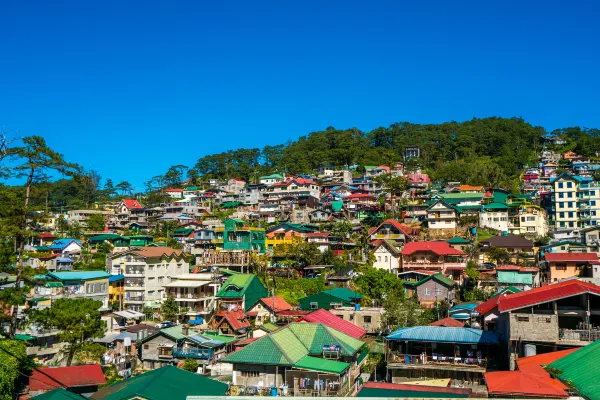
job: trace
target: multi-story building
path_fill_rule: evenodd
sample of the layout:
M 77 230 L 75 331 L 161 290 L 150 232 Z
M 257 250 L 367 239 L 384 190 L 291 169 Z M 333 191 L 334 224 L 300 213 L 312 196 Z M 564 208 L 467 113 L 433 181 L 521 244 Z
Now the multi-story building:
M 533 238 L 546 236 L 548 232 L 548 220 L 546 212 L 544 209 L 536 205 L 528 204 L 524 204 L 518 208 L 516 215 L 509 213 L 509 225 L 508 227 L 509 233 L 517 235 L 525 235 L 526 237 Z
M 458 223 L 458 213 L 456 209 L 441 199 L 437 199 L 427 210 L 427 220 L 429 232 L 433 237 L 450 237 L 455 235 Z
M 100 310 L 108 310 L 109 274 L 103 271 L 70 271 L 68 272 L 51 272 L 41 276 L 36 276 L 37 280 L 45 283 L 40 283 L 35 286 L 32 294 L 37 301 L 38 305 L 43 304 L 39 298 L 49 299 L 49 306 L 53 300 L 61 298 L 90 298 L 101 302 Z
M 265 185 L 270 186 L 276 183 L 283 181 L 284 177 L 280 174 L 276 173 L 271 175 L 263 176 L 259 177 L 259 183 Z
M 184 274 L 173 277 L 171 282 L 163 285 L 166 290 L 165 297 L 172 297 L 179 305 L 186 320 L 193 321 L 208 320 L 215 310 L 215 297 L 221 285 L 218 274 L 212 273 L 196 273 L 194 274 Z
M 167 247 L 151 247 L 135 248 L 121 253 L 115 254 L 110 257 L 112 264 L 112 270 L 125 276 L 123 308 L 139 311 L 147 304 L 157 306 L 166 298 L 163 286 L 171 282 L 172 277 L 189 273 L 189 266 L 188 255 L 181 250 L 177 250 Z
M 307 195 L 319 198 L 320 196 L 320 187 L 318 184 L 311 180 L 303 178 L 288 178 L 287 180 L 276 183 L 269 187 L 267 189 L 263 194 L 265 199 L 269 199 L 285 197 L 294 197 L 305 196 Z
M 91 215 L 102 215 L 104 218 L 107 225 L 114 223 L 115 217 L 116 217 L 114 213 L 110 211 L 96 210 L 71 210 L 67 212 L 69 223 L 78 223 L 83 227 L 87 227 L 87 221 Z
M 453 278 L 457 283 L 462 283 L 463 273 L 466 268 L 466 253 L 452 247 L 446 242 L 441 241 L 437 242 L 431 241 L 426 242 L 410 242 L 405 245 L 402 251 L 402 270 L 405 272 L 409 271 L 422 270 L 440 272 Z
M 567 173 L 563 173 L 551 180 L 552 190 L 552 209 L 553 223 L 555 230 L 562 229 L 571 229 L 582 228 L 599 225 L 600 217 L 600 185 L 592 180 L 592 178 L 573 175 Z
M 215 242 L 217 246 L 225 250 L 230 250 L 255 251 L 260 253 L 264 253 L 266 249 L 265 242 L 265 232 L 264 228 L 251 227 L 243 220 L 233 218 L 229 218 L 224 223 L 224 228 L 215 228 Z
M 508 232 L 509 228 L 509 218 L 508 211 L 509 207 L 503 203 L 491 203 L 483 206 L 479 218 L 479 223 L 480 227 L 485 227 L 493 229 L 502 232 Z

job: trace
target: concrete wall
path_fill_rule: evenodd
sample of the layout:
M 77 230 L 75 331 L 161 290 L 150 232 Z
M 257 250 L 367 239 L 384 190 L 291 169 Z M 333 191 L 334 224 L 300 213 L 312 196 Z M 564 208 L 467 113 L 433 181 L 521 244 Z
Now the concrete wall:
M 175 342 L 163 336 L 158 336 L 144 343 L 139 346 L 141 350 L 141 360 L 144 361 L 151 360 L 155 361 L 160 360 L 168 362 L 171 359 L 162 359 L 158 357 L 159 352 L 158 351 L 159 344 L 173 344 L 171 345 L 176 346 Z
M 279 367 L 277 377 L 276 374 L 276 366 L 255 365 L 239 364 L 233 364 L 233 385 L 256 386 L 260 386 L 267 387 L 272 385 L 279 387 L 283 381 L 285 367 Z M 245 372 L 255 375 L 258 374 L 258 376 L 243 376 Z M 277 384 L 275 385 L 275 377 L 277 380 Z
M 416 290 L 417 290 L 417 296 L 421 302 L 428 302 L 432 303 L 436 301 L 448 300 L 454 298 L 454 290 L 449 291 L 447 287 L 439 283 L 432 279 L 423 284 L 419 285 Z
M 534 341 L 545 342 L 553 342 L 559 340 L 559 333 L 558 316 L 554 314 L 541 314 L 519 313 L 510 313 L 509 320 L 509 330 L 510 340 Z

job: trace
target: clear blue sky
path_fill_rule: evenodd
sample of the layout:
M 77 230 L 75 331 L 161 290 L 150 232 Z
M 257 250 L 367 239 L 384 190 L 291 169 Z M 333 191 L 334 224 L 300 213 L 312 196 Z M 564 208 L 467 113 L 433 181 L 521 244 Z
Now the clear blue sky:
M 600 3 L 567 1 L 386 1 L 270 1 L 37 1 L 3 0 L 0 4 L 0 126 L 23 135 L 40 134 L 69 160 L 99 171 L 103 177 L 133 182 L 139 190 L 147 178 L 165 172 L 171 164 L 192 164 L 203 155 L 239 147 L 254 147 L 282 143 L 304 134 L 330 126 L 368 130 L 398 121 L 430 123 L 490 116 L 518 116 L 549 129 L 568 126 L 600 127 L 600 32 L 597 19 L 600 14 Z

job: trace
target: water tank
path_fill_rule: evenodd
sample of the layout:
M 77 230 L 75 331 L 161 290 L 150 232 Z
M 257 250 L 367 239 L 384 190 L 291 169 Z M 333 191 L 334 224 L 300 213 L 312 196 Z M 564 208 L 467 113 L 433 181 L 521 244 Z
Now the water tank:
M 356 303 L 358 304 L 355 304 L 355 310 L 358 311 L 360 310 L 360 304 Z
M 534 356 L 536 355 L 536 345 L 532 344 L 525 344 L 524 347 L 524 353 L 525 357 Z

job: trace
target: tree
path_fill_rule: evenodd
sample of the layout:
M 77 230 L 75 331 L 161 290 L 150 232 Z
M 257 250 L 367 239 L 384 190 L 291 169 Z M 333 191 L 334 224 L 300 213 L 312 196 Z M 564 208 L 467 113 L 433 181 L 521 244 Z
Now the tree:
M 379 183 L 383 185 L 383 190 L 389 195 L 390 199 L 391 209 L 393 219 L 395 216 L 395 212 L 397 204 L 397 198 L 402 196 L 402 195 L 406 189 L 408 181 L 405 177 L 401 176 L 394 176 L 390 174 L 384 174 L 375 178 L 374 180 Z
M 502 248 L 494 247 L 492 247 L 487 250 L 486 255 L 487 253 L 487 258 L 491 260 L 497 264 L 498 265 L 502 265 L 508 263 L 510 260 L 510 256 L 507 250 Z
M 49 308 L 42 310 L 37 310 L 32 314 L 31 319 L 32 323 L 47 329 L 55 329 L 59 331 L 58 338 L 66 344 L 63 350 L 66 355 L 66 360 L 67 366 L 70 366 L 75 356 L 80 353 L 87 354 L 93 350 L 93 339 L 98 338 L 103 336 L 105 332 L 105 325 L 101 319 L 101 315 L 98 309 L 102 306 L 102 302 L 86 298 L 78 298 L 76 299 L 65 298 L 55 300 Z
M 88 230 L 94 232 L 103 231 L 106 225 L 105 217 L 101 214 L 92 214 L 88 219 L 86 222 Z
M 396 275 L 386 270 L 367 267 L 362 274 L 358 275 L 353 281 L 356 286 L 362 295 L 368 297 L 373 300 L 381 301 L 386 298 L 389 294 L 395 293 L 402 290 L 402 283 Z
M 123 181 L 116 185 L 116 189 L 120 191 L 121 195 L 122 196 L 131 195 L 133 188 L 133 187 L 130 183 L 126 181 Z
M 107 197 L 111 197 L 114 196 L 115 192 L 115 188 L 112 179 L 110 179 L 110 178 L 106 180 L 104 187 L 104 192 Z
M 176 165 L 169 168 L 169 170 L 165 174 L 163 178 L 164 182 L 169 186 L 177 186 L 182 183 L 185 172 L 188 171 L 188 167 L 184 165 Z
M 0 371 L 0 400 L 11 400 L 17 398 L 20 391 L 20 385 L 22 381 L 20 373 L 27 373 L 33 366 L 33 362 L 29 360 L 26 354 L 26 348 L 25 343 L 21 341 L 9 340 L 4 339 L 0 341 Z
M 161 313 L 163 320 L 170 321 L 175 321 L 179 313 L 179 307 L 177 303 L 173 297 L 169 296 L 163 303 L 161 306 Z
M 198 369 L 198 363 L 194 359 L 186 358 L 183 365 L 183 369 L 190 372 L 196 373 Z

